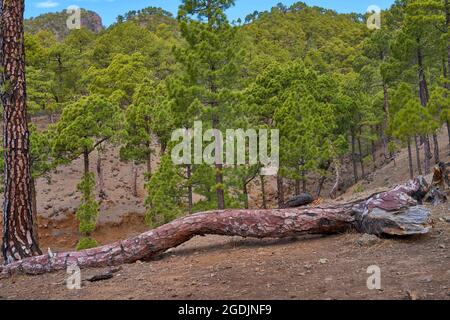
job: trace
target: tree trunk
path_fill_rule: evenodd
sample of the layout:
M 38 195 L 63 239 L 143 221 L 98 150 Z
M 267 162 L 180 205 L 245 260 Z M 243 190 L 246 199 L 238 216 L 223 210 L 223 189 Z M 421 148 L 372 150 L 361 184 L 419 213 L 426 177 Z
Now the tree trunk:
M 294 188 L 295 187 L 294 191 L 296 195 L 299 195 L 300 194 L 301 186 L 301 179 L 295 179 L 295 184 Z
M 440 152 L 438 139 L 437 134 L 434 133 L 433 135 L 434 153 L 435 163 L 441 162 L 440 161 Z
M 218 210 L 222 210 L 225 209 L 225 200 L 224 191 L 223 170 L 223 165 L 221 164 L 216 164 L 216 188 L 217 202 L 217 206 Z
M 38 228 L 39 230 L 38 222 L 38 218 L 37 201 L 36 182 L 36 181 L 32 175 L 31 177 L 31 190 L 33 214 L 33 234 L 39 235 L 38 234 Z M 37 236 L 36 241 L 36 243 L 39 248 L 39 239 Z
M 449 80 L 450 82 L 450 39 L 448 36 L 450 25 L 450 6 L 448 0 L 446 0 L 444 1 L 445 7 L 445 27 L 446 25 L 445 31 L 446 29 L 445 33 L 447 33 L 447 80 Z
M 320 177 L 316 194 L 316 198 L 320 198 L 322 192 L 323 186 L 326 180 L 327 176 L 326 174 L 327 174 L 331 166 L 332 161 L 327 161 L 327 163 L 322 167 L 321 165 L 321 169 L 324 169 L 325 173 L 325 174 Z
M 283 238 L 311 234 L 332 234 L 348 232 L 350 230 L 377 235 L 408 236 L 428 233 L 432 223 L 430 210 L 420 206 L 411 196 L 421 194 L 426 187 L 423 179 L 416 179 L 389 191 L 380 193 L 365 199 L 351 203 L 328 206 L 265 210 L 222 210 L 185 216 L 170 223 L 132 238 L 89 250 L 74 252 L 59 253 L 30 258 L 3 267 L 2 276 L 6 277 L 15 273 L 40 274 L 62 270 L 66 270 L 67 266 L 76 265 L 80 268 L 103 267 L 135 262 L 139 260 L 149 260 L 171 248 L 179 246 L 196 236 L 209 235 L 236 236 L 258 238 Z
M 302 191 L 303 193 L 307 193 L 307 183 L 306 172 L 304 171 L 302 175 L 303 175 L 304 178 L 302 180 Z
M 422 166 L 420 156 L 420 152 L 418 138 L 417 136 L 414 137 L 415 143 L 416 154 L 416 158 L 418 169 L 419 175 L 422 175 Z
M 430 163 L 430 159 L 432 159 L 432 157 L 430 145 L 430 141 L 428 135 L 424 136 L 424 150 L 425 156 L 424 167 L 424 171 L 425 175 L 429 174 L 430 172 L 431 165 Z
M 389 102 L 388 87 L 387 85 L 384 81 L 383 84 L 384 104 L 383 103 L 385 117 L 384 118 L 384 125 L 381 130 L 382 134 L 383 147 L 384 151 L 385 159 L 388 158 L 389 150 L 388 152 L 388 147 L 389 139 L 387 135 L 386 137 L 385 131 L 388 127 L 389 121 Z M 384 57 L 383 55 L 383 59 L 384 61 Z
M 150 151 L 149 151 L 146 164 L 147 164 L 147 181 L 150 181 L 152 174 L 152 155 L 151 151 Z M 150 150 L 150 146 L 149 149 Z
M 337 192 L 339 188 L 340 182 L 340 176 L 339 161 L 337 160 L 334 161 L 335 169 L 335 174 L 336 176 L 335 183 L 331 191 L 330 192 L 330 197 L 333 199 L 337 198 L 336 197 Z
M 277 188 L 278 206 L 280 208 L 282 208 L 284 204 L 284 192 L 283 177 L 282 177 L 278 175 L 277 178 Z
M 371 144 L 371 150 L 373 165 L 373 171 L 375 172 L 377 168 L 376 161 L 376 147 L 375 142 L 372 141 Z
M 318 188 L 316 194 L 317 194 L 317 198 L 320 198 L 323 186 L 326 179 L 326 176 L 321 176 L 321 177 L 319 181 Z
M 355 135 L 352 131 L 351 137 L 351 141 L 352 157 L 352 161 L 354 177 L 354 182 L 357 183 L 359 179 L 358 176 L 357 164 L 356 157 L 356 140 Z
M 364 158 L 361 145 L 361 141 L 360 137 L 357 138 L 359 153 L 359 159 L 361 167 L 362 173 L 362 178 L 365 178 L 366 174 L 365 176 Z
M 448 37 L 449 32 L 450 28 L 450 5 L 448 0 L 445 0 L 444 2 L 445 6 L 445 10 L 446 20 L 445 18 L 446 30 L 445 28 L 447 35 L 447 78 L 450 82 L 450 37 Z M 450 139 L 450 133 L 449 135 L 449 141 Z M 450 90 L 450 86 L 448 89 Z
M 100 148 L 98 148 L 98 155 L 96 168 L 97 174 L 97 184 L 99 196 L 100 198 L 105 199 L 106 197 L 106 193 L 104 189 L 104 179 L 102 161 L 102 149 Z
M 193 212 L 193 190 L 192 185 L 190 180 L 192 175 L 192 167 L 191 165 L 187 165 L 186 167 L 186 171 L 188 182 L 188 210 L 189 214 L 192 214 Z
M 418 65 L 419 87 L 419 97 L 422 105 L 425 109 L 427 106 L 429 101 L 429 97 L 428 86 L 424 70 L 422 49 L 421 51 L 420 47 L 417 51 Z M 425 156 L 424 167 L 425 174 L 430 174 L 430 160 L 432 157 L 430 146 L 430 142 L 428 136 L 423 136 L 424 146 L 424 152 Z M 417 41 L 419 45 L 419 38 Z
M 249 199 L 248 192 L 247 183 L 244 179 L 243 183 L 243 187 L 244 203 L 244 207 L 245 209 L 249 209 Z
M 0 92 L 2 104 L 4 108 L 3 117 L 4 161 L 5 168 L 3 216 L 3 240 L 2 251 L 6 262 L 10 263 L 28 257 L 41 254 L 38 244 L 38 237 L 35 227 L 35 213 L 33 209 L 32 184 L 30 161 L 29 133 L 27 117 L 26 98 L 25 69 L 23 16 L 24 12 L 24 0 L 1 0 L 0 5 L 0 61 L 2 72 L 0 76 L 0 84 L 2 88 Z
M 90 166 L 89 155 L 89 151 L 85 148 L 84 152 L 83 153 L 84 172 L 85 176 L 86 175 L 90 172 Z
M 411 140 L 409 137 L 407 142 L 408 146 L 408 159 L 410 175 L 410 178 L 413 179 L 414 175 L 413 164 L 412 155 L 411 144 Z
M 263 209 L 267 209 L 267 202 L 265 188 L 265 177 L 262 175 L 260 175 L 261 188 L 262 198 L 262 207 Z
M 447 130 L 449 143 L 450 146 L 450 121 L 448 120 L 446 122 L 447 126 Z
M 134 197 L 138 197 L 138 188 L 137 186 L 138 170 L 136 165 L 133 160 L 131 167 L 132 187 L 132 193 Z
M 429 97 L 428 85 L 427 82 L 424 69 L 423 61 L 423 57 L 422 50 L 419 48 L 417 51 L 418 66 L 419 88 L 419 96 L 422 106 L 425 107 L 428 105 Z

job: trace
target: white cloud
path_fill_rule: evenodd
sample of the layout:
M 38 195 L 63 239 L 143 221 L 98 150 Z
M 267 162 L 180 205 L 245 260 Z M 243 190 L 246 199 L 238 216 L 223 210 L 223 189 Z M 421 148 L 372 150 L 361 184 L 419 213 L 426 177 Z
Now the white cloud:
M 40 2 L 36 4 L 36 7 L 41 8 L 53 8 L 59 5 L 59 3 L 50 0 L 46 1 Z

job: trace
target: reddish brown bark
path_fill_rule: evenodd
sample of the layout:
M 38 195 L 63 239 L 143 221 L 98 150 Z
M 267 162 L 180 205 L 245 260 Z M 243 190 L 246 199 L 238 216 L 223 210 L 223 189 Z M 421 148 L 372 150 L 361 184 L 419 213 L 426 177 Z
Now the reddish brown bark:
M 23 22 L 24 0 L 1 0 L 0 5 L 0 64 L 3 72 L 0 76 L 0 85 L 2 86 L 1 99 L 4 109 L 3 115 L 4 127 L 4 133 L 5 184 L 3 215 L 4 226 L 3 231 L 3 241 L 2 250 L 5 260 L 10 263 L 23 258 L 33 256 L 41 253 L 38 246 L 36 230 L 33 226 L 34 222 L 32 187 L 30 164 L 29 134 L 26 107 L 25 63 L 24 58 L 24 35 Z
M 196 236 L 208 234 L 260 238 L 281 238 L 309 234 L 333 234 L 355 229 L 360 232 L 381 235 L 385 234 L 399 236 L 427 233 L 431 227 L 430 211 L 419 206 L 411 195 L 422 194 L 423 184 L 420 178 L 387 192 L 377 194 L 366 199 L 351 203 L 328 206 L 265 210 L 225 210 L 201 213 L 186 216 L 165 225 L 132 238 L 97 248 L 78 252 L 57 253 L 52 256 L 46 255 L 30 258 L 5 266 L 2 273 L 4 277 L 19 272 L 30 274 L 39 274 L 66 269 L 70 265 L 77 265 L 81 268 L 113 266 L 152 258 L 171 248 L 176 247 Z

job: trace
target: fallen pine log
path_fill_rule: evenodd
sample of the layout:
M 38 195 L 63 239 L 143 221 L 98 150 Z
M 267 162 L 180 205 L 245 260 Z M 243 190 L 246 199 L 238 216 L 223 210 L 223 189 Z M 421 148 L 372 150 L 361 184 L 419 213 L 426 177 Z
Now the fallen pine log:
M 313 207 L 265 210 L 229 210 L 200 213 L 183 217 L 165 225 L 132 238 L 96 248 L 82 251 L 50 254 L 28 258 L 2 267 L 2 276 L 8 276 L 15 273 L 35 275 L 63 270 L 72 265 L 84 268 L 114 266 L 153 258 L 169 249 L 179 246 L 197 235 L 217 235 L 262 238 L 282 238 L 307 234 L 333 234 L 345 232 L 352 229 L 362 233 L 380 235 L 407 236 L 427 233 L 431 227 L 430 210 L 417 205 L 426 185 L 424 179 L 419 178 L 386 192 L 376 194 L 368 198 L 350 203 Z

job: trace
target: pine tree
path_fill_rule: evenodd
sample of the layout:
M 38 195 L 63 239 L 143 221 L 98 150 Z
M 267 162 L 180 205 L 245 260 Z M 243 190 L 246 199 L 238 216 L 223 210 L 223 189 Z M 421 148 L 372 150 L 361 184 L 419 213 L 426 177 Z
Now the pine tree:
M 293 79 L 293 74 L 285 73 L 282 64 L 274 63 L 267 66 L 246 89 L 243 95 L 246 97 L 248 108 L 252 116 L 252 123 L 261 128 L 274 129 L 277 127 L 275 120 L 275 115 L 277 111 L 281 106 L 283 102 L 282 97 L 284 91 Z M 279 170 L 277 177 L 277 192 L 278 206 L 281 207 L 284 205 L 284 195 L 283 170 Z M 264 185 L 261 186 L 264 190 Z
M 95 184 L 95 178 L 93 173 L 89 172 L 84 174 L 80 182 L 77 187 L 77 190 L 82 193 L 81 204 L 76 212 L 76 216 L 79 222 L 79 231 L 83 234 L 83 238 L 79 240 L 77 246 L 77 250 L 82 250 L 92 248 L 98 246 L 98 243 L 91 237 L 91 233 L 95 230 L 96 221 L 99 213 L 99 204 L 95 200 L 93 195 L 93 191 Z
M 120 153 L 122 159 L 135 161 L 136 163 L 145 162 L 147 169 L 147 179 L 150 179 L 152 172 L 152 155 L 157 151 L 153 149 L 157 142 L 160 143 L 163 154 L 167 146 L 171 131 L 173 128 L 173 117 L 170 102 L 165 95 L 165 88 L 164 84 L 158 85 L 146 77 L 138 86 L 133 96 L 133 102 L 125 111 L 125 121 L 122 138 L 124 145 L 121 149 Z
M 393 135 L 398 138 L 407 143 L 408 149 L 408 154 L 410 173 L 410 177 L 413 178 L 414 174 L 412 163 L 411 138 L 437 128 L 437 123 L 433 119 L 428 109 L 423 107 L 416 99 L 410 99 L 394 116 L 392 121 Z
M 178 169 L 172 162 L 170 155 L 164 155 L 161 159 L 161 164 L 155 173 L 146 184 L 148 195 L 146 199 L 147 212 L 146 217 L 147 224 L 153 227 L 156 227 L 169 222 L 179 216 L 183 211 L 184 207 L 183 194 L 183 180 L 179 174 Z
M 179 11 L 178 18 L 182 35 L 187 43 L 187 47 L 178 51 L 177 56 L 190 80 L 188 84 L 195 87 L 197 91 L 196 96 L 203 106 L 200 117 L 211 121 L 211 127 L 218 130 L 222 128 L 221 124 L 225 115 L 226 99 L 231 89 L 236 88 L 238 72 L 236 62 L 239 53 L 236 34 L 236 29 L 229 24 L 224 12 L 234 4 L 234 0 L 184 0 Z M 217 198 L 217 208 L 225 209 L 225 198 L 223 164 L 215 163 L 215 186 Z
M 449 143 L 450 145 L 450 126 L 448 125 L 450 121 L 450 97 L 448 91 L 448 89 L 441 86 L 438 86 L 433 89 L 431 93 L 430 104 L 429 103 L 431 113 L 433 114 L 435 118 L 439 121 L 441 125 L 446 123 L 447 128 Z M 444 86 L 447 87 L 447 85 Z
M 404 64 L 417 66 L 417 83 L 419 88 L 418 95 L 420 102 L 423 107 L 427 107 L 430 99 L 429 84 L 425 70 L 426 66 L 432 64 L 434 58 L 439 50 L 434 44 L 439 43 L 439 36 L 436 29 L 428 23 L 428 20 L 421 8 L 416 6 L 417 2 L 416 0 L 405 1 L 404 12 L 404 18 L 401 29 L 397 34 L 394 44 L 394 56 L 398 59 L 404 61 Z M 426 174 L 430 173 L 430 161 L 434 155 L 431 152 L 430 143 L 428 134 L 433 134 L 436 148 L 435 153 L 435 157 L 439 157 L 437 138 L 435 131 L 422 134 L 421 139 L 425 146 L 424 151 L 425 155 L 424 168 Z
M 389 24 L 385 22 L 382 25 L 380 30 L 373 31 L 367 39 L 363 42 L 364 54 L 365 55 L 364 64 L 360 70 L 358 70 L 362 77 L 369 75 L 365 80 L 367 91 L 372 92 L 376 95 L 382 95 L 382 102 L 383 118 L 380 135 L 383 145 L 385 157 L 387 156 L 389 139 L 385 133 L 389 123 L 389 110 L 390 106 L 389 93 L 389 87 L 393 81 L 386 69 L 391 52 L 390 47 L 390 43 L 392 40 L 392 31 Z M 385 16 L 390 14 L 383 12 L 383 21 L 390 18 Z M 374 103 L 377 103 L 376 98 L 375 99 Z M 381 94 L 379 89 L 381 86 Z
M 89 157 L 92 152 L 103 143 L 114 137 L 119 127 L 121 114 L 118 107 L 110 102 L 105 98 L 99 95 L 91 95 L 69 105 L 64 109 L 60 119 L 53 128 L 53 134 L 54 138 L 53 151 L 60 160 L 60 162 L 72 161 L 80 156 L 83 156 L 84 174 L 90 173 L 90 164 Z

